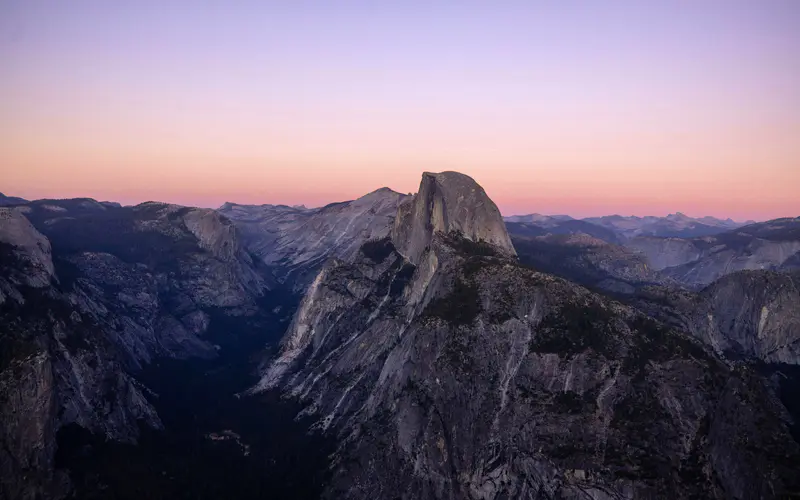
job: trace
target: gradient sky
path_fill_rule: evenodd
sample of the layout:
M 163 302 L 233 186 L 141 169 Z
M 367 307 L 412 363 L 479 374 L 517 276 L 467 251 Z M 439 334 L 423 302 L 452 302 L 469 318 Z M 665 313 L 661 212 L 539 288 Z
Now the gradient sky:
M 374 1 L 0 0 L 0 192 L 30 198 L 88 196 L 130 203 L 153 200 L 214 207 L 225 201 L 317 205 L 356 197 L 382 186 L 415 192 L 422 171 L 459 170 L 476 178 L 506 214 L 536 212 L 582 216 L 614 213 L 663 215 L 669 212 L 761 219 L 800 214 L 800 0 L 550 1 Z

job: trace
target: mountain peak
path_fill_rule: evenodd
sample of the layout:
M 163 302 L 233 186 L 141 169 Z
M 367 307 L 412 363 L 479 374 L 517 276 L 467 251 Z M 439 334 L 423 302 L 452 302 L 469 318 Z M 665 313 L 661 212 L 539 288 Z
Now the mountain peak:
M 519 215 L 515 215 L 504 217 L 504 220 L 508 222 L 523 223 L 545 223 L 550 221 L 553 217 L 537 213 L 530 213 L 532 214 Z
M 673 214 L 669 214 L 666 218 L 666 219 L 674 221 L 686 221 L 691 220 L 691 218 L 681 212 L 677 212 Z
M 392 194 L 401 194 L 388 187 L 382 187 L 380 188 L 375 190 L 371 193 L 368 194 L 371 194 L 375 193 Z
M 456 172 L 449 171 L 440 173 L 423 172 L 418 194 L 400 204 L 392 233 L 392 241 L 400 253 L 412 262 L 416 264 L 436 232 L 449 233 L 456 230 L 466 238 L 475 241 L 483 241 L 493 245 L 502 253 L 509 255 L 516 255 L 499 210 L 480 185 L 469 176 Z
M 387 187 L 383 187 L 366 194 L 353 201 L 357 203 L 367 201 L 371 203 L 377 200 L 390 200 L 394 202 L 407 196 L 403 194 L 395 191 Z

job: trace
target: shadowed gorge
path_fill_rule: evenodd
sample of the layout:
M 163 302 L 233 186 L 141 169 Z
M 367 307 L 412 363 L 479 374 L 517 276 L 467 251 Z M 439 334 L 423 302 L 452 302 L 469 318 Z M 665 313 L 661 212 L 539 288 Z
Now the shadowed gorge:
M 89 200 L 49 200 L 2 212 L 2 262 L 0 280 L 0 322 L 2 441 L 3 492 L 10 498 L 60 497 L 83 498 L 261 498 L 267 493 L 283 498 L 317 498 L 326 478 L 330 442 L 318 434 L 309 434 L 309 422 L 295 420 L 299 407 L 272 395 L 244 399 L 236 395 L 251 386 L 265 345 L 278 341 L 300 298 L 290 287 L 283 287 L 241 247 L 233 224 L 212 211 L 156 204 L 133 207 L 108 207 Z

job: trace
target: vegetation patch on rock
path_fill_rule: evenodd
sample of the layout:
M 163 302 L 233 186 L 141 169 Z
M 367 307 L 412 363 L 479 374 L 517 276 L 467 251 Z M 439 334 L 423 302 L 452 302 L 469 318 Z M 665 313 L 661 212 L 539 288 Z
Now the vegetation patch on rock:
M 364 243 L 361 248 L 361 252 L 368 258 L 377 264 L 380 264 L 394 252 L 395 248 L 388 236 L 383 238 L 369 240 Z
M 478 287 L 475 283 L 469 282 L 459 278 L 455 282 L 452 290 L 448 295 L 431 301 L 423 313 L 423 317 L 436 317 L 455 325 L 466 325 L 471 324 L 481 311 L 480 297 Z
M 598 303 L 579 304 L 571 302 L 567 302 L 558 309 L 545 316 L 542 321 L 538 332 L 530 343 L 530 350 L 534 352 L 574 355 L 590 349 L 609 358 L 613 358 L 615 353 L 615 342 L 611 333 L 614 316 L 611 312 Z

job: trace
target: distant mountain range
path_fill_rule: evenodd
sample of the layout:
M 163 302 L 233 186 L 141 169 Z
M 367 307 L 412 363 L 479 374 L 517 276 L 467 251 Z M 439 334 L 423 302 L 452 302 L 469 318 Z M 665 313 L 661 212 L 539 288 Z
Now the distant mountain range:
M 753 223 L 756 221 L 736 222 L 729 218 L 724 220 L 709 216 L 698 218 L 693 218 L 679 212 L 664 217 L 650 216 L 639 217 L 614 215 L 576 219 L 566 215 L 549 215 L 535 214 L 510 216 L 503 219 L 508 223 L 519 223 L 530 224 L 549 229 L 555 234 L 562 234 L 576 232 L 586 232 L 580 223 L 588 223 L 611 230 L 618 238 L 627 239 L 639 236 L 678 237 L 697 237 L 708 236 Z
M 555 216 L 536 214 L 506 217 L 505 221 L 521 260 L 542 270 L 609 292 L 633 293 L 636 289 L 647 284 L 672 282 L 693 288 L 702 287 L 725 275 L 741 270 L 788 270 L 800 267 L 800 219 L 787 218 L 758 223 L 744 223 L 710 217 L 692 218 L 677 212 L 664 217 L 624 217 L 616 215 L 578 220 L 561 215 Z
M 755 223 L 753 220 L 738 222 L 731 219 L 721 219 L 709 216 L 694 218 L 679 212 L 663 217 L 651 216 L 629 216 L 613 215 L 577 219 L 565 214 L 545 215 L 536 213 L 523 215 L 515 215 L 503 217 L 505 223 L 516 223 L 532 225 L 541 228 L 550 229 L 552 234 L 570 234 L 581 232 L 604 239 L 609 237 L 610 233 L 591 234 L 592 228 L 584 223 L 588 223 L 611 230 L 619 237 L 628 238 L 639 236 L 682 237 L 697 237 L 713 235 L 731 229 Z M 323 210 L 339 203 L 334 203 L 318 208 L 308 208 L 304 205 L 242 205 L 234 203 L 226 203 L 218 209 L 223 213 L 240 214 L 244 211 L 252 212 L 260 210 L 265 213 L 297 213 L 307 214 Z M 10 206 L 28 203 L 27 199 L 6 195 L 0 192 L 0 206 Z M 121 205 L 115 202 L 99 202 L 104 204 Z M 377 191 L 390 191 L 387 187 Z
M 631 285 L 671 280 L 693 288 L 702 287 L 725 275 L 741 270 L 784 270 L 800 268 L 800 218 L 785 218 L 746 224 L 707 217 L 695 220 L 679 213 L 663 217 L 631 217 L 611 216 L 579 220 L 550 217 L 536 214 L 506 218 L 506 224 L 522 259 L 541 266 L 548 272 L 559 274 L 587 285 L 596 285 L 602 288 L 632 291 Z M 715 225 L 700 224 L 700 219 Z M 603 271 L 596 269 L 596 265 L 602 265 Z
M 679 212 L 662 217 L 614 215 L 577 219 L 565 214 L 547 215 L 537 213 L 502 217 L 523 262 L 589 286 L 595 286 L 604 290 L 629 293 L 646 284 L 673 282 L 694 288 L 704 286 L 725 275 L 738 270 L 783 270 L 800 268 L 800 226 L 797 219 L 787 218 L 758 223 L 711 217 L 692 217 Z M 241 241 L 250 254 L 266 265 L 273 283 L 288 283 L 295 292 L 301 292 L 309 285 L 325 262 L 331 258 L 351 259 L 364 241 L 385 237 L 399 205 L 407 196 L 385 187 L 352 201 L 334 203 L 318 208 L 308 208 L 302 205 L 245 205 L 225 202 L 216 212 L 235 223 Z M 55 214 L 65 209 L 122 208 L 118 202 L 99 202 L 89 198 L 32 201 L 0 194 L 0 206 L 22 205 Z
M 643 236 L 626 241 L 626 246 L 646 256 L 650 265 L 664 276 L 668 276 L 690 286 L 704 286 L 723 276 L 739 270 L 780 270 L 798 267 L 800 248 L 800 218 L 784 218 L 761 223 L 757 223 L 705 237 L 682 238 Z

